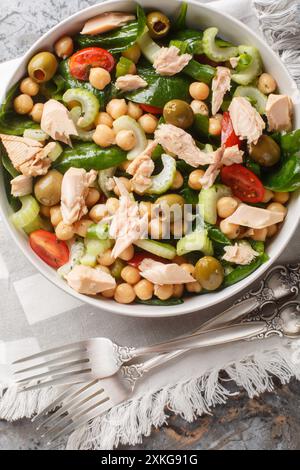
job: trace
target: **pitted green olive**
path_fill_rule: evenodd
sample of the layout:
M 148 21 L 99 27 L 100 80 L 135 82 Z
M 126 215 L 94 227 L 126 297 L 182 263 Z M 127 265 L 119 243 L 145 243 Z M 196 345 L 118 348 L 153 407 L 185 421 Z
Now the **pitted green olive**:
M 173 205 L 177 204 L 181 206 L 182 206 L 185 204 L 185 200 L 184 199 L 181 195 L 177 194 L 169 194 L 162 196 L 157 199 L 156 199 L 155 203 L 158 204 L 165 203 L 169 205 L 170 207 Z
M 155 208 L 159 209 L 160 207 L 163 213 L 163 207 L 168 206 L 170 210 L 170 221 L 172 222 L 176 220 L 176 221 L 182 219 L 183 215 L 183 209 L 185 202 L 184 198 L 181 195 L 177 194 L 166 194 L 166 195 L 159 197 L 155 202 L 154 206 L 153 207 L 155 212 Z M 167 218 L 169 214 L 164 214 Z
M 250 156 L 253 160 L 259 164 L 264 167 L 270 167 L 275 165 L 280 159 L 281 152 L 279 147 L 275 140 L 270 137 L 266 135 L 262 135 L 258 141 L 256 145 L 252 145 L 250 151 Z
M 166 122 L 180 128 L 185 129 L 189 128 L 194 122 L 194 113 L 190 105 L 184 101 L 175 99 L 168 102 L 165 106 L 163 111 L 163 115 Z
M 150 36 L 155 39 L 161 38 L 166 36 L 168 33 L 170 29 L 170 21 L 167 16 L 162 13 L 158 11 L 150 12 L 147 16 L 147 24 L 149 31 Z
M 199 283 L 201 284 L 204 289 L 211 291 L 218 289 L 221 285 L 223 281 L 224 277 L 224 270 L 220 262 L 216 258 L 209 256 L 205 256 L 197 262 L 195 267 L 194 276 Z
M 62 181 L 63 177 L 61 173 L 56 170 L 50 170 L 46 175 L 39 178 L 34 187 L 34 192 L 37 199 L 42 205 L 49 207 L 53 206 L 59 203 L 61 198 L 61 191 Z
M 56 57 L 52 53 L 48 52 L 40 52 L 34 56 L 31 60 L 28 65 L 28 73 L 30 77 L 38 83 L 42 83 L 47 82 L 52 79 L 55 74 L 57 70 L 58 64 Z

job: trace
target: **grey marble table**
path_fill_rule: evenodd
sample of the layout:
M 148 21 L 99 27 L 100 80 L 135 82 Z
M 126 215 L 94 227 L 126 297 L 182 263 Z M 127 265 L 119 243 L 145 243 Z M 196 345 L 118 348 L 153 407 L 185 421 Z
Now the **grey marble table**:
M 216 409 L 213 416 L 203 416 L 190 425 L 177 416 L 170 416 L 169 424 L 160 430 L 154 431 L 151 437 L 145 439 L 142 445 L 135 448 L 153 449 L 300 449 L 300 382 L 293 381 L 288 385 L 282 386 L 278 385 L 275 393 L 268 393 L 256 399 L 251 400 L 243 393 L 238 397 L 230 399 L 226 405 Z M 78 10 L 98 2 L 95 0 L 1 0 L 0 17 L 0 38 L 2 46 L 0 50 L 0 62 L 20 56 L 38 37 L 59 21 Z M 29 421 L 23 420 L 15 423 L 7 423 L 0 420 L 0 450 L 9 449 L 41 449 L 45 448 L 33 426 Z M 295 253 L 300 254 L 300 240 L 297 232 L 280 261 L 295 261 Z

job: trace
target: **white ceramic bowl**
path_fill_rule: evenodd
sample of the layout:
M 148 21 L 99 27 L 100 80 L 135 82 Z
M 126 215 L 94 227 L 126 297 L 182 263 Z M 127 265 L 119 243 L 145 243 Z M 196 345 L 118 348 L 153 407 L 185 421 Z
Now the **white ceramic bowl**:
M 165 307 L 158 307 L 138 305 L 122 305 L 110 300 L 103 300 L 80 295 L 68 287 L 66 283 L 57 276 L 56 272 L 36 256 L 29 246 L 27 237 L 13 227 L 9 220 L 11 210 L 8 204 L 3 184 L 0 185 L 0 209 L 10 234 L 22 251 L 30 261 L 46 278 L 69 294 L 94 307 L 115 313 L 129 316 L 154 317 L 174 316 L 201 310 L 220 303 L 242 291 L 263 274 L 284 250 L 297 227 L 300 215 L 300 201 L 299 194 L 294 194 L 290 201 L 288 215 L 280 232 L 268 247 L 269 261 L 244 280 L 235 285 L 218 292 L 187 298 L 182 305 Z M 279 58 L 261 38 L 243 24 L 229 16 L 217 11 L 194 0 L 189 0 L 188 21 L 189 26 L 202 29 L 212 26 L 218 26 L 221 36 L 237 44 L 250 44 L 255 46 L 260 50 L 266 70 L 276 78 L 281 92 L 293 97 L 295 105 L 295 126 L 300 129 L 300 106 L 299 91 Z M 106 11 L 135 11 L 135 2 L 127 0 L 113 0 L 90 7 L 75 14 L 52 29 L 33 45 L 24 57 L 20 66 L 14 75 L 7 89 L 19 80 L 26 72 L 26 66 L 30 58 L 40 50 L 51 50 L 53 44 L 63 35 L 79 32 L 87 19 Z M 146 8 L 161 10 L 168 15 L 173 15 L 179 10 L 180 0 L 139 0 L 140 4 Z

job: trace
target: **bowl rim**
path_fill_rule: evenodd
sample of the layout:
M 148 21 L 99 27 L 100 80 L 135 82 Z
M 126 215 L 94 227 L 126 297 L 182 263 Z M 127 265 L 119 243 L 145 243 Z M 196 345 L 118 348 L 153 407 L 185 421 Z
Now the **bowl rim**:
M 294 214 L 294 220 L 292 228 L 282 243 L 277 247 L 275 252 L 272 257 L 249 276 L 236 284 L 215 293 L 209 293 L 205 294 L 205 302 L 199 305 L 191 304 L 187 302 L 176 306 L 162 307 L 134 304 L 127 305 L 119 304 L 111 299 L 105 299 L 83 295 L 76 292 L 57 276 L 53 275 L 53 270 L 49 267 L 29 250 L 24 247 L 17 235 L 17 230 L 12 226 L 7 217 L 5 211 L 3 198 L 0 196 L 0 214 L 9 233 L 16 244 L 29 261 L 33 264 L 36 269 L 53 284 L 87 305 L 95 308 L 127 317 L 139 317 L 160 318 L 184 315 L 194 312 L 200 311 L 216 305 L 221 306 L 221 304 L 250 286 L 264 274 L 283 252 L 296 230 L 300 220 L 300 210 Z M 63 29 L 63 25 L 68 25 L 77 20 L 84 14 L 90 13 L 95 16 L 97 8 L 103 6 L 107 12 L 107 8 L 126 3 L 121 0 L 107 0 L 107 1 L 96 4 L 83 9 L 66 18 L 50 29 L 37 40 L 20 59 L 20 62 L 7 84 L 4 91 L 4 96 L 15 81 L 20 66 L 24 65 L 34 52 L 38 50 L 41 43 L 54 33 Z M 250 36 L 254 36 L 258 43 L 262 43 L 271 55 L 271 60 L 278 64 L 285 72 L 287 79 L 294 83 L 286 67 L 277 55 L 261 36 L 240 21 L 226 13 L 217 11 L 218 15 L 222 16 L 247 32 Z M 200 3 L 196 0 L 186 0 L 188 4 L 193 5 L 196 9 L 203 10 L 213 15 L 216 14 L 216 10 L 211 6 Z M 173 0 L 178 6 L 182 3 L 181 0 Z M 298 204 L 300 209 L 300 201 L 298 197 Z M 198 297 L 204 299 L 202 295 Z M 221 297 L 216 300 L 216 296 Z

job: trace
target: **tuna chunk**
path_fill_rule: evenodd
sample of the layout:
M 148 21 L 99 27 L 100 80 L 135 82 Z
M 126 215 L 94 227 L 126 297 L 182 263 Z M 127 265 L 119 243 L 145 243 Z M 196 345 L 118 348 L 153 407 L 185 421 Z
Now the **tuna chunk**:
M 120 77 L 117 79 L 115 84 L 117 89 L 124 92 L 138 90 L 136 89 L 144 88 L 148 86 L 148 83 L 142 78 L 138 75 L 133 75 L 129 74 Z
M 221 147 L 214 153 L 215 157 L 215 161 L 208 167 L 204 175 L 200 180 L 203 188 L 207 189 L 213 185 L 218 176 L 223 165 L 229 166 L 235 163 L 242 163 L 243 157 L 244 152 L 239 149 L 238 145 L 234 145 L 236 146 L 225 148 Z
M 236 69 L 239 63 L 240 59 L 239 57 L 233 57 L 229 59 L 230 64 L 233 69 Z
M 94 35 L 101 34 L 115 29 L 122 26 L 131 21 L 135 20 L 135 15 L 127 13 L 119 12 L 107 12 L 93 18 L 86 22 L 80 34 Z
M 111 255 L 116 258 L 127 248 L 136 241 L 144 237 L 148 232 L 148 215 L 146 214 L 142 217 L 140 216 L 138 203 L 133 200 L 123 184 L 118 178 L 114 178 L 116 185 L 117 185 L 121 195 L 119 199 L 119 207 L 113 217 L 110 227 L 110 237 L 116 240 L 116 242 Z
M 109 274 L 103 271 L 99 270 L 86 266 L 80 265 L 76 265 L 66 277 L 67 282 L 70 287 L 76 291 L 82 294 L 89 295 L 96 295 L 107 290 L 115 288 L 116 282 L 114 278 Z
M 192 55 L 188 54 L 184 54 L 180 55 L 180 50 L 174 46 L 168 47 L 170 48 L 162 47 L 161 49 L 155 56 L 155 60 L 153 65 L 157 73 L 163 76 L 172 76 L 182 71 L 188 64 L 192 58 Z
M 254 250 L 250 245 L 241 243 L 237 243 L 233 246 L 228 246 L 224 247 L 225 253 L 222 258 L 226 261 L 236 264 L 243 265 L 247 265 L 251 263 L 259 254 L 259 253 Z
M 214 152 L 207 153 L 200 150 L 197 146 L 191 135 L 182 129 L 170 124 L 161 124 L 155 133 L 155 139 L 165 150 L 165 151 L 176 155 L 176 156 L 195 168 L 199 166 L 214 163 L 215 159 Z
M 212 116 L 216 115 L 222 105 L 224 98 L 225 94 L 231 89 L 231 73 L 229 68 L 223 67 L 217 67 L 217 72 L 215 77 L 212 82 Z
M 127 169 L 127 173 L 133 176 L 131 181 L 133 190 L 139 194 L 143 194 L 146 190 L 150 188 L 152 183 L 151 180 L 151 176 L 154 170 L 155 166 L 153 161 L 150 156 L 144 154 L 138 157 L 131 163 Z
M 177 264 L 174 263 L 170 264 L 166 264 L 159 262 L 147 258 L 142 261 L 139 267 L 141 276 L 153 283 L 157 285 L 176 284 L 183 284 L 191 282 L 195 282 L 195 279 L 186 271 Z
M 267 101 L 266 110 L 268 121 L 270 131 L 290 131 L 292 128 L 293 106 L 291 99 L 286 95 L 278 95 L 270 94 Z
M 263 132 L 266 126 L 265 123 L 260 115 L 247 99 L 243 97 L 234 97 L 229 107 L 229 111 L 235 133 L 242 139 L 247 139 L 249 144 L 253 143 L 256 144 Z
M 65 174 L 62 181 L 61 204 L 62 217 L 65 224 L 71 225 L 81 219 L 88 211 L 85 201 L 88 193 L 88 189 L 95 180 L 97 175 L 97 172 L 93 170 L 87 173 L 84 169 L 70 168 Z
M 11 180 L 11 194 L 15 197 L 20 197 L 28 195 L 32 193 L 33 189 L 33 184 L 32 177 L 30 176 L 20 175 Z
M 53 140 L 60 141 L 71 146 L 72 144 L 70 135 L 79 136 L 75 125 L 68 110 L 64 105 L 59 102 L 55 100 L 51 99 L 44 105 L 41 123 L 41 129 L 45 132 L 52 137 Z
M 262 229 L 281 222 L 284 220 L 284 214 L 280 212 L 275 212 L 265 209 L 250 206 L 246 204 L 241 204 L 231 216 L 224 220 L 228 221 L 227 222 L 247 227 L 254 229 Z
M 0 134 L 0 138 L 11 161 L 15 169 L 26 176 L 37 176 L 46 174 L 52 162 L 48 156 L 51 151 L 56 147 L 54 142 L 47 144 L 44 148 L 41 143 L 31 139 L 16 136 Z
M 243 151 L 239 149 L 238 144 L 234 146 L 225 148 L 222 159 L 222 165 L 229 166 L 233 164 L 239 164 L 243 162 L 243 156 L 244 152 Z

